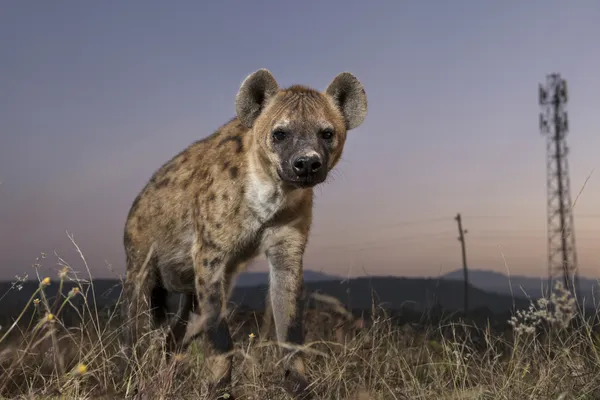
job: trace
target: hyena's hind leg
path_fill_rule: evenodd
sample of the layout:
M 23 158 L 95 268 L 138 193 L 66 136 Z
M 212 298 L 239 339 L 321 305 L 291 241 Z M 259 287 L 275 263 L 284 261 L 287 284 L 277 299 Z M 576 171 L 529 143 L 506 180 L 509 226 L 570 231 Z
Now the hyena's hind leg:
M 129 254 L 127 256 L 127 270 L 123 290 L 123 295 L 121 309 L 123 324 L 123 342 L 125 361 L 127 365 L 135 358 L 134 349 L 138 347 L 140 339 L 150 330 L 152 323 L 151 313 L 152 295 L 156 285 L 155 268 L 155 263 L 153 255 L 153 248 L 151 247 L 145 258 L 139 257 Z M 139 354 L 143 354 L 142 350 Z
M 181 300 L 176 313 L 173 317 L 173 319 L 170 323 L 167 339 L 166 348 L 168 353 L 180 353 L 185 351 L 190 344 L 189 340 L 184 342 L 185 336 L 186 334 L 191 313 L 195 307 L 197 309 L 197 296 L 193 293 L 186 293 L 182 295 Z
M 167 323 L 168 319 L 168 299 L 169 293 L 163 286 L 160 280 L 153 286 L 150 297 L 150 303 L 152 322 L 154 327 L 159 327 Z

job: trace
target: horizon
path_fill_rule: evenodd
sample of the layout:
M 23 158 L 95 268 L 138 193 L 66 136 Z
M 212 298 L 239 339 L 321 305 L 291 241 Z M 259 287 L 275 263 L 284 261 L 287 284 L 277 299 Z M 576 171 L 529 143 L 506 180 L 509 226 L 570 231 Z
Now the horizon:
M 175 8 L 154 0 L 135 5 L 113 1 L 87 4 L 61 2 L 30 4 L 8 0 L 0 17 L 0 41 L 3 57 L 0 84 L 0 208 L 0 281 L 37 273 L 32 264 L 41 263 L 44 273 L 56 273 L 58 260 L 54 252 L 81 274 L 87 269 L 65 231 L 73 234 L 95 278 L 109 278 L 124 273 L 123 226 L 132 201 L 156 169 L 191 143 L 209 135 L 235 115 L 234 98 L 244 77 L 260 68 L 268 68 L 283 88 L 298 83 L 322 90 L 341 71 L 353 72 L 365 87 L 370 109 L 363 125 L 349 132 L 343 157 L 326 184 L 316 187 L 314 220 L 304 263 L 305 269 L 343 277 L 363 276 L 436 277 L 463 268 L 454 215 L 461 213 L 465 230 L 469 270 L 482 270 L 528 277 L 547 277 L 546 224 L 546 140 L 538 131 L 538 87 L 552 71 L 560 73 L 569 86 L 569 164 L 576 240 L 581 278 L 600 278 L 596 243 L 600 241 L 600 182 L 597 176 L 600 116 L 595 110 L 600 86 L 600 60 L 593 37 L 600 37 L 600 4 L 538 2 L 507 4 L 464 1 L 447 4 L 420 3 L 402 4 L 282 4 L 271 1 L 261 6 L 234 3 L 186 4 Z M 246 272 L 263 272 L 267 269 L 262 255 Z M 548 34 L 554 25 L 562 28 L 558 38 Z
M 346 280 L 350 279 L 367 278 L 387 278 L 410 279 L 421 279 L 425 280 L 434 279 L 444 279 L 450 275 L 464 273 L 462 268 L 450 270 L 441 275 L 435 276 L 428 275 L 418 276 L 413 276 L 386 274 L 369 274 L 355 275 L 351 277 L 342 276 L 308 268 L 304 268 L 304 273 L 311 273 L 332 278 Z M 548 277 L 543 275 L 537 276 L 516 274 L 518 275 L 509 275 L 505 273 L 497 271 L 482 269 L 475 269 L 469 268 L 469 274 L 482 272 L 492 275 L 501 275 L 511 280 L 523 278 L 528 279 L 539 279 L 542 281 L 547 281 Z M 268 274 L 269 270 L 247 270 L 240 273 L 239 277 L 245 274 Z M 20 279 L 19 282 L 36 282 L 40 281 L 36 277 L 29 275 L 27 279 Z M 118 280 L 121 278 L 114 276 L 113 277 L 106 276 L 99 278 L 93 278 L 94 281 L 103 280 Z M 598 279 L 580 276 L 580 280 L 585 280 L 596 281 Z M 0 278 L 0 282 L 5 283 L 15 282 L 14 279 L 8 280 Z M 76 281 L 76 279 L 69 278 L 67 281 Z M 79 277 L 78 280 L 86 280 L 88 279 Z M 469 284 L 473 286 L 473 282 L 469 280 Z M 450 279 L 452 282 L 456 279 Z

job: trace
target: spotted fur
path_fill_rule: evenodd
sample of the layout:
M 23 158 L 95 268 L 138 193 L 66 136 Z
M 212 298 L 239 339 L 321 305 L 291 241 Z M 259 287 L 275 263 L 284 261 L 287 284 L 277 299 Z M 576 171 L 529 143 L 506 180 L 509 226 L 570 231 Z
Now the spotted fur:
M 230 351 L 233 345 L 226 321 L 222 318 L 233 278 L 260 252 L 266 255 L 270 270 L 270 298 L 277 339 L 281 342 L 303 344 L 302 309 L 302 261 L 312 219 L 313 187 L 324 180 L 340 159 L 348 131 L 363 123 L 367 110 L 366 95 L 360 82 L 350 73 L 340 73 L 323 93 L 300 85 L 281 90 L 269 71 L 262 69 L 250 75 L 243 81 L 236 97 L 236 116 L 211 135 L 190 145 L 158 169 L 134 201 L 126 221 L 124 236 L 127 268 L 125 286 L 125 314 L 131 322 L 126 329 L 126 345 L 129 350 L 145 329 L 166 323 L 166 297 L 169 292 L 185 293 L 185 300 L 174 321 L 169 323 L 168 351 L 182 351 L 197 334 L 204 332 L 214 352 L 215 361 L 211 363 L 213 395 L 229 388 L 232 369 Z M 290 394 L 307 395 L 303 359 L 298 354 L 286 363 Z M 186 334 L 186 322 L 196 301 L 203 323 Z M 143 320 L 142 313 L 149 311 L 151 320 Z

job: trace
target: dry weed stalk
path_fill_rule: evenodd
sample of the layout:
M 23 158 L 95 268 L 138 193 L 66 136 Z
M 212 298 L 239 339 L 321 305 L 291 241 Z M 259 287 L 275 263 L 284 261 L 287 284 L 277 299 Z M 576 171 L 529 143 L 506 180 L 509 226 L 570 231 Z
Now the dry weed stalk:
M 293 350 L 302 352 L 311 360 L 308 372 L 314 383 L 312 387 L 320 399 L 517 399 L 600 398 L 600 337 L 591 321 L 580 321 L 578 329 L 567 329 L 576 317 L 573 300 L 561 291 L 560 282 L 555 295 L 538 301 L 527 310 L 520 310 L 506 325 L 511 330 L 495 331 L 489 326 L 478 327 L 459 321 L 429 327 L 417 324 L 399 326 L 381 310 L 374 306 L 371 317 L 365 320 L 352 316 L 337 299 L 319 294 L 309 294 L 306 299 L 315 304 L 306 312 L 306 322 L 310 338 L 305 345 Z M 156 330 L 149 334 L 150 349 L 137 360 L 134 372 L 126 382 L 118 373 L 114 362 L 120 355 L 118 343 L 119 331 L 124 321 L 117 315 L 118 305 L 107 310 L 97 307 L 92 277 L 87 266 L 89 280 L 78 279 L 73 268 L 60 258 L 58 280 L 39 277 L 39 287 L 13 325 L 3 329 L 0 335 L 2 375 L 0 379 L 0 395 L 7 397 L 101 399 L 118 399 L 133 395 L 132 388 L 137 388 L 137 398 L 162 398 L 201 399 L 207 392 L 205 351 L 200 340 L 186 353 L 167 360 L 161 345 L 165 332 Z M 257 337 L 261 327 L 254 313 L 239 313 L 226 316 L 231 320 L 236 319 L 234 359 L 240 372 L 234 378 L 236 399 L 285 399 L 284 391 L 277 384 L 280 371 L 275 344 L 266 334 Z M 48 298 L 45 290 L 53 285 L 61 288 L 56 298 Z M 77 316 L 77 324 L 66 325 L 65 309 Z M 73 288 L 64 291 L 68 281 Z M 264 320 L 270 319 L 267 309 Z

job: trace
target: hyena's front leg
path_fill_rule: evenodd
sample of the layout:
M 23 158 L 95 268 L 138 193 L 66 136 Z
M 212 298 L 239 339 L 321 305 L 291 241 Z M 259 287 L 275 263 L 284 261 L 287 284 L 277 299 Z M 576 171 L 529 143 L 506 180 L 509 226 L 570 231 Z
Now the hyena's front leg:
M 194 256 L 194 265 L 196 272 L 196 290 L 200 316 L 200 321 L 192 326 L 182 344 L 183 349 L 187 347 L 190 341 L 196 338 L 199 334 L 204 333 L 213 353 L 208 362 L 210 373 L 210 399 L 220 399 L 225 393 L 229 394 L 229 399 L 234 399 L 231 395 L 232 356 L 233 342 L 224 313 L 225 297 L 225 288 L 224 279 L 225 264 L 223 254 L 219 252 L 203 251 L 201 255 Z
M 304 343 L 302 290 L 303 284 L 302 261 L 306 240 L 306 230 L 297 228 L 281 227 L 269 239 L 266 254 L 270 269 L 270 287 L 269 294 L 276 333 L 278 342 L 299 346 Z M 307 390 L 308 382 L 306 376 L 303 357 L 299 351 L 283 347 L 283 354 L 286 358 L 285 387 L 296 399 L 308 399 L 313 398 Z

